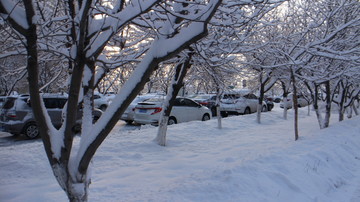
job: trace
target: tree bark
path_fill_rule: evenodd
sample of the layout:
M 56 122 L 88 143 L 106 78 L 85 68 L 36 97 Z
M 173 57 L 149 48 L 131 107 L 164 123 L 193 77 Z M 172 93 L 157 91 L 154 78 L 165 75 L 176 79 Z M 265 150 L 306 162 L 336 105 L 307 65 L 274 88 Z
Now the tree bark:
M 262 70 L 258 73 L 260 73 L 260 89 L 258 101 L 257 112 L 257 123 L 261 124 L 261 119 L 262 105 L 264 97 L 265 86 L 265 82 L 263 82 L 263 77 L 262 73 L 263 74 Z
M 294 127 L 295 137 L 295 141 L 299 139 L 298 122 L 298 107 L 297 94 L 296 81 L 294 73 L 292 69 L 291 70 L 291 77 L 293 88 L 293 100 L 294 116 Z
M 189 53 L 187 58 L 186 59 L 183 63 L 177 65 L 176 68 L 174 78 L 170 87 L 164 103 L 163 106 L 163 111 L 160 118 L 158 131 L 157 135 L 156 140 L 160 146 L 166 146 L 166 140 L 167 126 L 168 122 L 171 112 L 173 106 L 176 98 L 181 88 L 184 84 L 183 83 L 184 77 L 185 77 L 188 70 L 191 66 L 190 62 L 192 57 L 193 53 Z
M 331 94 L 330 81 L 327 81 L 323 84 L 325 84 L 326 102 L 325 111 L 324 128 L 330 127 L 329 126 L 330 122 L 331 110 L 331 101 L 332 103 Z

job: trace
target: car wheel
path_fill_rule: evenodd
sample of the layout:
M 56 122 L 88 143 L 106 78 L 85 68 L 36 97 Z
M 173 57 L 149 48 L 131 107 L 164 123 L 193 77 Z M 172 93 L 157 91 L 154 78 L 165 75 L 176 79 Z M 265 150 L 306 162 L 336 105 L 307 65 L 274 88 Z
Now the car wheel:
M 204 114 L 202 118 L 202 121 L 206 121 L 211 119 L 210 118 L 209 114 Z
M 274 106 L 269 105 L 271 106 L 268 106 L 268 111 L 271 111 L 273 107 Z
M 24 130 L 24 133 L 26 137 L 30 139 L 34 139 L 38 137 L 39 135 L 39 131 L 38 126 L 34 123 L 31 123 L 27 124 Z
M 267 111 L 267 106 L 262 106 L 262 108 L 261 112 L 267 112 L 268 110 Z
M 217 114 L 216 107 L 212 107 L 214 108 L 211 108 L 212 116 L 217 116 Z
M 226 111 L 222 111 L 220 112 L 221 116 L 222 117 L 228 117 L 228 113 Z
M 251 112 L 249 107 L 247 107 L 244 112 L 244 114 L 250 114 Z
M 105 111 L 107 108 L 107 106 L 105 105 L 101 105 L 99 109 L 102 111 Z
M 174 117 L 170 117 L 168 121 L 168 125 L 172 125 L 177 123 L 176 119 Z
M 129 125 L 133 123 L 133 121 L 131 120 L 127 120 L 125 121 L 127 125 L 128 123 Z

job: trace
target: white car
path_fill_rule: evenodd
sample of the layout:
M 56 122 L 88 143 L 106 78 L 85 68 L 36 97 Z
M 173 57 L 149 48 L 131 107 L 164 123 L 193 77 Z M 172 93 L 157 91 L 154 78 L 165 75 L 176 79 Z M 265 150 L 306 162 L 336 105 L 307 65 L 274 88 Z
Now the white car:
M 196 102 L 188 98 L 178 97 L 176 99 L 173 107 L 168 121 L 168 125 L 184 122 L 199 120 L 205 121 L 211 119 L 211 111 L 207 107 L 203 106 Z M 156 97 L 150 99 L 145 102 L 141 102 L 135 107 L 135 111 L 134 122 L 141 124 L 147 124 L 158 125 L 164 101 L 164 97 Z
M 232 114 L 238 115 L 239 114 L 248 114 L 252 113 L 257 112 L 257 109 L 259 100 L 257 96 L 251 93 L 243 93 L 245 94 L 239 93 L 232 93 L 230 94 L 224 94 L 223 97 L 220 102 L 220 107 L 221 115 L 226 117 L 227 115 Z M 263 102 L 262 107 L 262 111 L 267 111 L 267 106 L 265 102 Z
M 108 93 L 104 94 L 104 96 L 107 100 L 109 103 L 109 105 L 114 98 L 115 98 L 116 94 L 115 92 L 106 92 Z
M 298 95 L 297 98 L 298 107 L 304 107 L 308 105 L 309 105 L 309 103 L 302 95 Z M 292 108 L 293 104 L 293 94 L 289 94 L 286 99 L 286 104 L 288 109 Z M 284 108 L 285 104 L 285 99 L 284 101 L 285 97 L 280 104 L 280 107 L 283 108 Z
M 136 105 L 140 102 L 143 102 L 151 98 L 156 97 L 161 95 L 155 94 L 145 94 L 143 95 L 139 95 L 133 100 L 125 111 L 122 115 L 120 119 L 121 120 L 125 121 L 126 123 L 131 124 L 134 120 L 135 109 Z
M 99 93 L 94 93 L 93 97 L 94 99 L 94 107 L 99 109 L 103 111 L 105 111 L 107 108 L 109 104 L 109 102 L 107 98 L 105 98 L 105 96 Z

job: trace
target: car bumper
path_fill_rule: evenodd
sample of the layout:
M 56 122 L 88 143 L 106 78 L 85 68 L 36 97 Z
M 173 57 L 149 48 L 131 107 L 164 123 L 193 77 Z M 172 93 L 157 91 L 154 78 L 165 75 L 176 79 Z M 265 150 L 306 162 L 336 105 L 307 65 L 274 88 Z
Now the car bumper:
M 124 113 L 121 117 L 120 119 L 126 121 L 133 121 L 134 119 L 134 115 L 129 113 Z
M 147 120 L 143 119 L 136 119 L 133 121 L 139 124 L 143 124 L 144 125 L 145 124 L 158 125 L 158 120 L 149 120 L 145 119 Z
M 10 122 L 0 122 L 0 131 L 3 132 L 7 132 L 13 134 L 20 134 L 22 130 L 22 123 Z

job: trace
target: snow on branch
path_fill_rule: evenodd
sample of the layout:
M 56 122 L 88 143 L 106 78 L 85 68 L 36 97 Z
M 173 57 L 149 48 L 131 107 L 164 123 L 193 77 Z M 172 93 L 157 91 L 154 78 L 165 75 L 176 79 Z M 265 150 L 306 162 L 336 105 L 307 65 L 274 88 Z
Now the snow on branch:
M 0 16 L 3 18 L 8 20 L 19 33 L 25 34 L 26 30 L 30 27 L 26 19 L 26 13 L 24 8 L 20 7 L 19 2 L 15 2 L 11 0 L 0 0 Z

